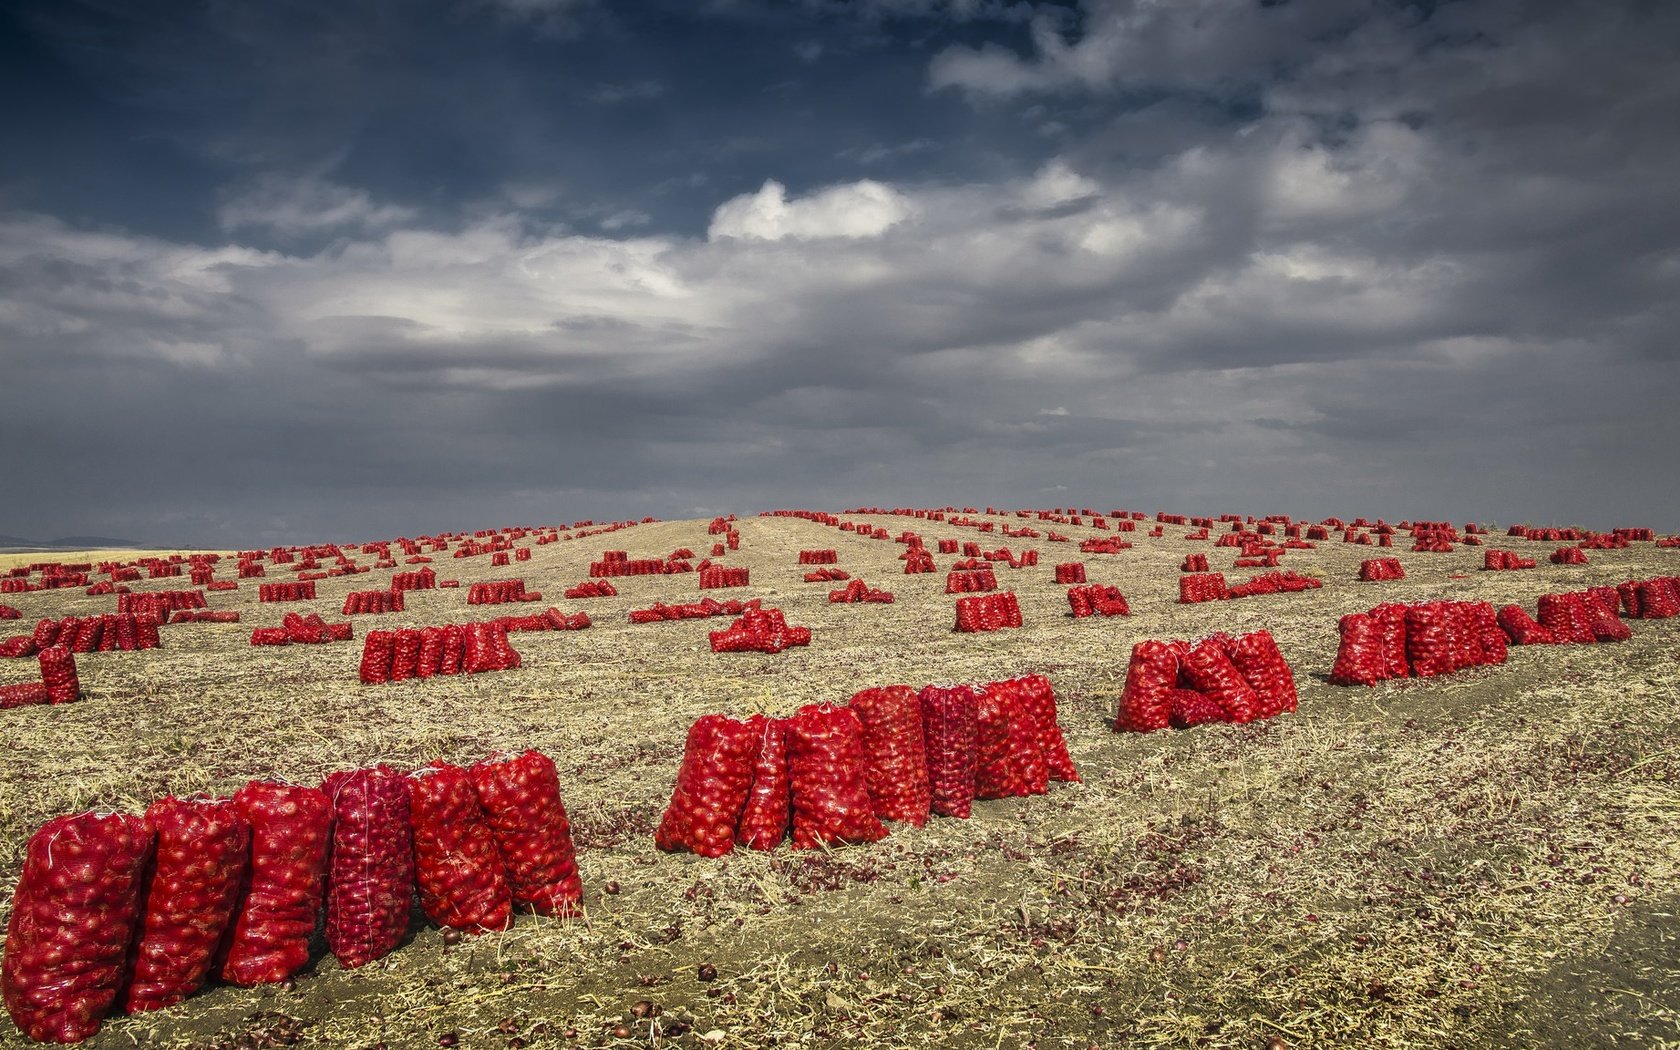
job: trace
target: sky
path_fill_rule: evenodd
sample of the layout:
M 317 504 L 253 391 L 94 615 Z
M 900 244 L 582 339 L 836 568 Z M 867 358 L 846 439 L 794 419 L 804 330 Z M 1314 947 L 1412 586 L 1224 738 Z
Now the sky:
M 103 534 L 163 545 L 241 547 L 570 521 L 868 505 L 1054 507 L 1680 527 L 1680 3 L 1630 0 L 1087 0 L 1073 5 L 1004 0 L 310 0 L 296 1 L 6 0 L 0 9 L 0 371 L 0 535 Z

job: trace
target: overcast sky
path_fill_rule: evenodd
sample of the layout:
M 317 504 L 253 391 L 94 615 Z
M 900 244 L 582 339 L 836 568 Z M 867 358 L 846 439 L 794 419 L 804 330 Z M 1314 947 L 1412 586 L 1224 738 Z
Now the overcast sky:
M 0 533 L 99 533 L 169 544 L 246 546 L 593 518 L 695 516 L 783 507 L 964 504 L 1531 521 L 1680 528 L 1680 3 L 1642 2 L 1251 0 L 1092 0 L 1076 5 L 980 0 L 434 0 L 324 0 L 300 3 L 13 0 L 0 9 Z

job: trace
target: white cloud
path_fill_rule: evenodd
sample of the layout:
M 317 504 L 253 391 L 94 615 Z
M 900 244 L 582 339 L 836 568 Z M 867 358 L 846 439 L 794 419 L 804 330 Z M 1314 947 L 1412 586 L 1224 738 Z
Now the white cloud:
M 290 177 L 272 174 L 260 178 L 223 202 L 217 212 L 219 223 L 224 230 L 233 231 L 250 228 L 265 228 L 283 236 L 347 229 L 382 229 L 399 225 L 415 218 L 415 210 L 402 206 L 376 203 L 366 191 L 335 184 L 317 176 Z
M 717 207 L 708 231 L 709 239 L 775 240 L 811 240 L 829 238 L 875 238 L 912 215 L 910 200 L 889 186 L 870 180 L 828 187 L 803 198 L 788 200 L 783 184 L 768 179 L 757 193 L 734 198 Z

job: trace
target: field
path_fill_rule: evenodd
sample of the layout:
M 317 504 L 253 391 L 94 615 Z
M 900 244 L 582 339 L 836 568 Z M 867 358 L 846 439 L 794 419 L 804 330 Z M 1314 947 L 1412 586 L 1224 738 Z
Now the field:
M 705 521 L 660 522 L 534 548 L 531 561 L 492 569 L 488 555 L 432 563 L 462 589 L 409 592 L 406 612 L 355 617 L 355 642 L 253 649 L 249 633 L 295 610 L 337 620 L 345 592 L 384 586 L 390 570 L 319 581 L 316 602 L 258 605 L 255 579 L 209 597 L 211 607 L 241 609 L 243 623 L 167 625 L 161 649 L 80 657 L 83 702 L 0 711 L 0 882 L 16 882 L 26 837 L 50 816 L 88 809 L 140 810 L 164 793 L 231 792 L 252 777 L 315 783 L 331 771 L 382 762 L 411 768 L 439 758 L 467 764 L 497 749 L 539 748 L 557 761 L 584 877 L 586 917 L 572 922 L 522 916 L 509 931 L 451 944 L 418 920 L 405 944 L 381 962 L 347 972 L 322 950 L 288 987 L 213 987 L 164 1012 L 109 1021 L 90 1047 L 768 1046 L 1139 1047 L 1476 1047 L 1680 1045 L 1680 925 L 1673 888 L 1680 861 L 1680 619 L 1633 622 L 1633 639 L 1614 645 L 1513 647 L 1508 664 L 1365 688 L 1329 685 L 1338 616 L 1393 599 L 1458 598 L 1533 606 L 1538 594 L 1680 572 L 1680 549 L 1592 550 L 1588 566 L 1547 565 L 1553 544 L 1489 538 L 1541 561 L 1535 570 L 1481 573 L 1482 548 L 1419 554 L 1332 542 L 1288 553 L 1280 566 L 1322 578 L 1323 589 L 1194 605 L 1176 605 L 1182 556 L 1201 550 L 1234 581 L 1230 549 L 1184 539 L 1181 526 L 1111 556 L 1077 552 L 1090 527 L 1056 526 L 1075 543 L 1019 540 L 897 516 L 843 515 L 849 521 L 1040 552 L 1040 566 L 996 569 L 1001 587 L 1019 595 L 1025 626 L 987 634 L 956 634 L 944 574 L 902 575 L 901 547 L 796 518 L 742 518 L 740 549 L 720 561 L 750 567 L 752 586 L 706 594 L 762 598 L 814 632 L 811 644 L 775 655 L 710 653 L 705 635 L 728 620 L 630 625 L 628 609 L 700 598 L 694 574 L 615 579 L 619 597 L 562 600 L 607 548 L 646 558 L 711 547 Z M 1082 781 L 1034 798 L 977 803 L 971 820 L 939 818 L 866 847 L 733 853 L 719 861 L 656 851 L 651 836 L 671 792 L 688 725 L 705 712 L 784 714 L 873 685 L 992 680 L 1032 672 L 1049 675 Z M 1263 722 L 1119 736 L 1110 729 L 1133 642 L 1269 628 L 1296 672 L 1300 711 Z M 478 620 L 553 606 L 593 617 L 590 630 L 512 635 L 522 669 L 364 688 L 356 669 L 367 629 Z M 1052 565 L 1075 560 L 1130 599 L 1131 617 L 1072 619 Z M 799 550 L 837 548 L 839 568 L 897 595 L 892 605 L 829 605 L 827 583 L 802 583 Z M 69 590 L 0 596 L 24 614 L 0 632 L 27 631 L 37 617 L 112 611 L 115 599 Z M 533 606 L 467 607 L 468 583 L 519 576 L 545 597 Z M 1358 562 L 1381 553 L 1402 559 L 1405 581 L 1357 583 Z M 0 661 L 0 685 L 34 675 L 34 660 Z M 0 556 L 0 564 L 100 557 L 57 554 Z M 0 1021 L 0 1048 L 31 1045 Z M 135 589 L 185 589 L 184 579 L 134 584 Z

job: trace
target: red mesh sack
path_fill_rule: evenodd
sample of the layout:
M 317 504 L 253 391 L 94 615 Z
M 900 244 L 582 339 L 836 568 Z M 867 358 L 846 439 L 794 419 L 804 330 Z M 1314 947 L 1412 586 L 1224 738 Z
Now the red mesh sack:
M 1509 604 L 1500 609 L 1497 614 L 1497 622 L 1513 643 L 1518 645 L 1555 644 L 1557 640 L 1550 630 L 1537 622 L 1519 605 Z
M 1240 636 L 1227 649 L 1237 669 L 1254 689 L 1259 701 L 1259 717 L 1272 717 L 1280 713 L 1295 711 L 1298 706 L 1298 694 L 1291 669 L 1268 630 L 1260 630 Z
M 474 932 L 507 928 L 511 917 L 511 897 L 504 867 L 469 774 L 461 767 L 438 761 L 409 775 L 409 788 L 416 882 L 422 911 L 438 925 Z
M 884 820 L 902 821 L 917 827 L 924 826 L 930 814 L 931 801 L 920 705 L 916 691 L 906 686 L 886 686 L 859 691 L 848 703 L 862 725 L 866 760 L 866 782 L 875 815 Z
M 231 799 L 164 797 L 147 808 L 144 821 L 156 836 L 155 864 L 151 874 L 124 1004 L 129 1014 L 166 1007 L 182 1001 L 202 986 L 212 967 L 219 942 L 232 921 L 249 858 L 250 829 Z
M 1597 641 L 1578 595 L 1566 594 L 1546 594 L 1538 598 L 1538 619 L 1552 634 L 1557 641 L 1564 643 L 1590 644 Z
M 1580 602 L 1588 625 L 1598 642 L 1626 641 L 1632 637 L 1631 629 L 1616 614 L 1612 606 L 1591 595 L 1587 595 Z
M 921 714 L 930 790 L 931 813 L 962 818 L 969 818 L 975 793 L 975 780 L 978 755 L 977 744 L 978 692 L 967 685 L 946 686 L 930 685 L 920 690 L 918 697 Z
M 1170 723 L 1174 728 L 1183 729 L 1205 724 L 1226 721 L 1224 709 L 1217 703 L 1197 690 L 1184 688 L 1174 688 L 1169 692 L 1170 714 Z
M 990 683 L 983 688 L 977 710 L 975 797 L 981 799 L 1016 797 L 1047 793 L 1048 788 L 1048 769 L 1036 719 L 1028 708 L 1019 704 L 1006 683 Z
M 332 802 L 334 817 L 327 897 L 325 933 L 329 949 L 345 968 L 354 968 L 383 957 L 396 947 L 407 930 L 414 891 L 414 861 L 408 783 L 403 773 L 385 766 L 332 773 L 322 785 Z
M 1420 678 L 1436 676 L 1454 671 L 1453 654 L 1453 631 L 1444 602 L 1430 602 L 1409 606 L 1406 612 L 1406 639 L 1408 660 L 1413 674 Z
M 251 829 L 251 865 L 220 974 L 223 980 L 244 986 L 285 981 L 307 963 L 309 946 L 323 899 L 331 834 L 332 804 L 325 794 L 316 788 L 252 780 L 234 796 L 234 804 Z
M 759 739 L 751 724 L 719 714 L 707 714 L 694 721 L 688 733 L 684 754 L 671 799 L 654 836 L 657 848 L 668 851 L 688 850 L 701 856 L 715 858 L 732 851 L 739 821 L 751 789 L 754 758 Z
M 1484 663 L 1491 665 L 1505 664 L 1508 657 L 1507 635 L 1497 620 L 1495 610 L 1489 601 L 1468 604 L 1470 628 L 1478 634 Z
M 418 629 L 402 629 L 397 632 L 394 640 L 390 667 L 389 680 L 395 683 L 417 677 L 422 634 Z
M 441 673 L 443 664 L 444 650 L 444 628 L 431 626 L 421 629 L 421 636 L 415 669 L 417 677 L 428 678 Z
M 1070 755 L 1066 741 L 1060 726 L 1053 686 L 1045 675 L 1032 674 L 1017 678 L 1005 683 L 1013 692 L 1016 703 L 1025 707 L 1031 714 L 1039 729 L 1041 749 L 1043 753 L 1049 779 L 1061 782 L 1077 782 L 1081 779 Z
M 51 700 L 45 682 L 36 681 L 0 686 L 0 709 L 6 709 L 37 704 L 47 704 Z
M 1130 656 L 1125 685 L 1120 699 L 1114 731 L 1148 732 L 1167 728 L 1170 720 L 1170 692 L 1177 682 L 1181 654 L 1171 645 L 1154 639 L 1135 643 Z
M 1479 632 L 1472 619 L 1467 602 L 1452 601 L 1443 603 L 1451 641 L 1451 665 L 1453 670 L 1481 665 L 1484 661 Z
M 754 714 L 748 721 L 756 738 L 751 787 L 737 827 L 737 843 L 752 849 L 772 850 L 787 836 L 791 820 L 791 804 L 784 720 L 761 714 Z
M 455 675 L 462 672 L 465 648 L 465 631 L 460 625 L 450 624 L 443 627 L 443 638 L 439 669 L 439 673 L 445 675 Z
M 1382 629 L 1379 621 L 1368 613 L 1351 613 L 1341 617 L 1339 621 L 1340 642 L 1337 657 L 1331 673 L 1331 682 L 1347 685 L 1357 684 L 1370 686 L 1389 677 L 1382 650 Z
M 390 676 L 396 632 L 376 630 L 368 633 L 364 640 L 364 651 L 361 658 L 359 676 L 363 684 L 378 684 L 390 681 Z
M 37 647 L 33 638 L 27 635 L 18 635 L 6 639 L 0 643 L 0 658 L 21 658 L 36 655 Z
M 1260 716 L 1260 700 L 1252 685 L 1242 676 L 1218 639 L 1207 639 L 1192 647 L 1182 662 L 1182 671 L 1190 686 L 1203 693 L 1222 707 L 1229 722 L 1246 723 Z
M 787 721 L 786 736 L 792 807 L 792 830 L 794 849 L 808 849 L 831 844 L 873 842 L 887 836 L 887 830 L 875 816 L 868 792 L 862 725 L 851 709 L 826 705 L 806 705 Z
M 154 838 L 142 819 L 133 815 L 84 813 L 50 819 L 28 841 L 12 907 L 0 970 L 0 994 L 12 1019 L 25 1034 L 36 1041 L 79 1042 L 95 1034 L 116 1001 L 126 972 L 129 949 L 142 907 L 143 881 Z
M 79 680 L 75 659 L 71 651 L 59 643 L 41 650 L 37 657 L 42 680 L 46 688 L 50 704 L 60 704 L 75 701 L 80 697 Z
M 568 819 L 560 792 L 557 771 L 551 758 L 530 749 L 520 755 L 496 755 L 475 764 L 469 771 L 505 867 L 514 905 L 528 905 L 539 914 L 559 916 L 576 915 L 582 893 Z
M 1407 652 L 1407 626 L 1406 611 L 1408 606 L 1402 603 L 1392 602 L 1379 605 L 1370 611 L 1370 615 L 1379 625 L 1381 654 L 1387 678 L 1406 678 L 1412 673 Z

